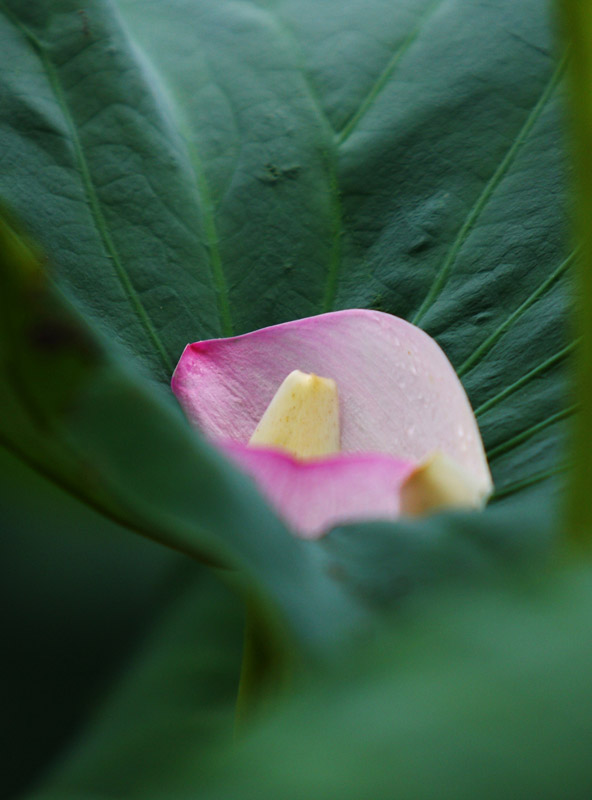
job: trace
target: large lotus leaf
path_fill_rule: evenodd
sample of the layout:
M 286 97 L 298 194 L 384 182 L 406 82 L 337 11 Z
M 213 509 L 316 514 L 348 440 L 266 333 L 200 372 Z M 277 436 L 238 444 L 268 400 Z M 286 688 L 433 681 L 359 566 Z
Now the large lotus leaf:
M 202 154 L 217 205 L 221 260 L 227 267 L 230 306 L 235 333 L 332 308 L 374 306 L 419 323 L 441 343 L 462 376 L 480 419 L 500 498 L 561 468 L 561 419 L 568 413 L 558 372 L 570 348 L 560 321 L 565 308 L 565 272 L 572 258 L 564 251 L 562 201 L 561 61 L 556 62 L 546 6 L 533 0 L 479 4 L 468 2 L 387 2 L 317 3 L 307 0 L 249 3 L 173 3 L 170 24 L 156 30 L 144 2 L 128 0 L 120 8 L 149 59 L 159 66 L 187 122 L 192 148 Z M 193 45 L 197 35 L 203 60 L 196 71 Z M 195 20 L 188 39 L 187 19 Z
M 166 381 L 186 341 L 241 331 L 338 307 L 375 306 L 416 321 L 437 338 L 460 371 L 479 414 L 500 493 L 507 494 L 560 468 L 559 432 L 565 411 L 558 373 L 567 348 L 563 327 L 565 255 L 562 244 L 560 94 L 561 63 L 555 61 L 546 5 L 537 0 L 373 2 L 241 2 L 200 0 L 92 2 L 82 8 L 72 0 L 38 2 L 4 2 L 0 25 L 3 67 L 0 195 L 10 202 L 47 250 L 63 283 L 84 312 L 146 364 L 154 376 Z
M 143 368 L 144 374 L 165 384 L 186 341 L 237 332 L 333 308 L 372 306 L 412 319 L 438 338 L 457 368 L 477 409 L 500 497 L 522 498 L 528 485 L 538 484 L 545 498 L 551 493 L 545 478 L 563 469 L 561 428 L 569 411 L 563 396 L 562 363 L 571 346 L 563 329 L 566 274 L 573 256 L 563 250 L 560 92 L 563 61 L 554 58 L 547 8 L 536 0 L 412 2 L 254 2 L 190 0 L 169 3 L 95 0 L 82 7 L 73 0 L 0 4 L 2 151 L 0 192 L 46 251 L 57 280 L 88 320 Z M 81 366 L 62 359 L 57 385 L 54 362 L 35 354 L 25 388 L 12 384 L 2 422 L 4 440 L 39 468 L 132 527 L 193 553 L 237 547 L 262 574 L 278 559 L 294 577 L 302 553 L 254 506 L 248 489 L 200 445 L 162 399 L 148 399 L 137 371 L 112 378 L 85 337 L 75 345 L 95 377 L 84 397 L 84 420 L 45 424 L 70 406 Z M 25 349 L 8 346 L 10 369 L 22 376 Z M 35 344 L 47 354 L 64 333 L 59 326 Z M 84 443 L 84 466 L 64 440 L 71 436 Z M 267 584 L 298 589 L 282 580 L 282 569 Z M 240 514 L 249 506 L 248 523 L 238 536 Z

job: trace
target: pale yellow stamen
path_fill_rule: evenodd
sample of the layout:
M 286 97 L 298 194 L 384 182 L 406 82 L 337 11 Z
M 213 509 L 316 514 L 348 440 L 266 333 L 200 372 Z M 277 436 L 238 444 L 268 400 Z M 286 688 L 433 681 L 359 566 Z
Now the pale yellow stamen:
M 280 448 L 301 459 L 317 458 L 340 452 L 340 427 L 338 393 L 335 381 L 325 378 L 295 370 L 284 379 L 258 424 L 249 442 L 250 446 L 263 446 Z
M 402 486 L 400 502 L 401 512 L 405 514 L 416 515 L 447 508 L 482 508 L 486 498 L 463 468 L 452 458 L 440 452 L 436 451 L 419 464 Z

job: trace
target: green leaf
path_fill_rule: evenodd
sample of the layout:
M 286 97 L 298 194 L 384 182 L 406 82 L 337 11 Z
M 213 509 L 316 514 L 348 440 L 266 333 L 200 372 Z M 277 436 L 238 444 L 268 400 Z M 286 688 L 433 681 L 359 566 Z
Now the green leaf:
M 520 505 L 504 507 L 499 506 L 485 514 L 450 513 L 430 517 L 424 520 L 403 520 L 396 525 L 381 523 L 348 526 L 336 530 L 320 542 L 320 560 L 326 572 L 336 581 L 345 586 L 367 605 L 377 611 L 394 606 L 400 606 L 411 597 L 422 594 L 435 586 L 461 579 L 473 581 L 477 586 L 508 569 L 544 567 L 557 536 L 555 515 L 549 513 L 549 506 L 530 498 Z
M 0 3 L 0 193 L 47 255 L 51 274 L 74 308 L 50 285 L 36 255 L 10 227 L 2 226 L 0 314 L 0 436 L 13 454 L 107 516 L 171 548 L 237 568 L 239 586 L 256 594 L 275 634 L 308 655 L 331 652 L 380 609 L 452 575 L 488 576 L 502 565 L 540 557 L 552 537 L 548 525 L 564 465 L 563 432 L 574 401 L 565 398 L 564 363 L 573 346 L 564 326 L 570 266 L 576 257 L 563 243 L 562 78 L 565 60 L 554 52 L 547 7 L 536 0 L 353 0 L 345 4 L 330 0 L 174 0 L 4 1 Z M 213 783 L 206 738 L 227 732 L 236 640 L 235 606 L 211 587 L 187 613 L 179 638 L 154 638 L 154 659 L 135 669 L 61 772 L 55 772 L 56 796 L 137 793 L 174 797 L 199 784 L 200 796 L 391 796 L 395 786 L 413 796 L 498 796 L 524 786 L 524 797 L 580 791 L 587 715 L 589 659 L 580 609 L 588 608 L 588 586 L 560 589 L 557 616 L 544 602 L 475 598 L 472 585 L 443 607 L 435 594 L 423 628 L 384 633 L 358 675 L 337 670 L 329 682 L 319 675 L 284 709 L 250 737 L 234 762 L 221 754 L 220 785 Z M 353 305 L 379 308 L 418 322 L 441 343 L 461 375 L 478 415 L 492 464 L 499 506 L 479 515 L 438 516 L 418 523 L 360 525 L 335 531 L 321 543 L 298 543 L 275 519 L 250 485 L 188 427 L 165 386 L 185 343 Z M 202 646 L 210 635 L 223 647 L 224 697 L 211 728 L 201 715 L 215 681 Z M 184 660 L 197 653 L 207 668 L 184 673 Z M 207 632 L 193 640 L 191 625 L 202 618 Z M 357 656 L 337 649 L 338 659 L 358 665 Z
M 34 252 L 6 221 L 0 219 L 0 276 L 5 290 L 0 298 L 0 362 L 3 372 L 0 384 L 0 402 L 5 412 L 0 423 L 0 441 L 15 455 L 118 522 L 168 546 L 211 564 L 239 570 L 239 588 L 250 587 L 260 602 L 271 600 L 264 623 L 276 626 L 278 645 L 294 636 L 310 654 L 326 651 L 363 616 L 341 587 L 327 580 L 306 543 L 293 537 L 270 512 L 252 485 L 186 424 L 181 414 L 162 400 L 161 392 L 137 375 L 132 364 L 110 352 L 55 291 Z
M 123 0 L 117 6 L 97 0 L 82 8 L 71 0 L 51 4 L 4 2 L 0 25 L 5 80 L 1 106 L 6 119 L 0 141 L 5 154 L 0 189 L 50 255 L 62 284 L 85 314 L 147 366 L 154 378 L 166 380 L 186 341 L 245 330 L 334 308 L 372 305 L 418 322 L 439 340 L 462 375 L 481 422 L 501 498 L 562 470 L 562 421 L 567 413 L 560 374 L 570 347 L 562 325 L 568 257 L 563 248 L 560 86 L 564 62 L 555 63 L 546 7 L 537 0 L 386 3 L 382 0 L 316 4 L 305 0 L 233 3 L 179 0 L 169 3 Z
M 218 786 L 199 795 L 209 800 L 314 797 L 320 800 L 361 798 L 420 800 L 437 797 L 453 800 L 516 798 L 586 797 L 589 791 L 592 699 L 589 682 L 592 654 L 588 620 L 592 601 L 592 576 L 589 569 L 571 568 L 550 577 L 468 593 L 460 588 L 430 597 L 412 612 L 392 620 L 397 629 L 383 632 L 361 657 L 354 652 L 314 687 L 307 685 L 295 698 L 258 726 L 233 755 L 220 757 Z
M 0 757 L 3 796 L 9 797 L 38 781 L 51 762 L 78 732 L 97 698 L 132 651 L 171 592 L 169 580 L 179 576 L 179 556 L 140 537 L 122 536 L 122 530 L 45 480 L 0 449 L 0 612 L 4 655 L 0 664 L 0 700 L 3 710 L 0 735 L 4 743 Z
M 179 574 L 175 592 L 167 606 L 153 622 L 153 629 L 122 671 L 115 685 L 89 717 L 86 725 L 70 748 L 67 760 L 59 765 L 45 782 L 62 796 L 88 791 L 99 796 L 139 798 L 168 795 L 193 784 L 196 775 L 208 775 L 213 754 L 230 747 L 234 737 L 234 714 L 242 646 L 243 609 L 235 595 L 211 576 L 194 570 Z
M 22 4 L 9 0 L 0 5 L 0 50 L 3 60 L 0 196 L 7 200 L 44 248 L 59 285 L 102 338 L 52 312 L 51 291 L 18 287 L 7 298 L 5 364 L 8 376 L 2 434 L 10 448 L 77 495 L 134 529 L 191 554 L 239 564 L 290 618 L 303 640 L 322 642 L 327 618 L 338 628 L 357 619 L 346 588 L 326 574 L 323 547 L 293 542 L 257 499 L 249 485 L 188 430 L 168 391 L 149 390 L 145 377 L 165 383 L 186 341 L 257 327 L 334 308 L 373 306 L 415 320 L 437 338 L 457 367 L 476 409 L 492 464 L 500 503 L 527 509 L 552 496 L 560 483 L 547 479 L 564 470 L 563 429 L 572 407 L 564 398 L 563 363 L 572 346 L 564 331 L 567 274 L 574 257 L 563 246 L 560 108 L 564 61 L 553 57 L 547 10 L 536 0 L 373 2 L 336 3 L 175 0 L 171 3 L 93 0 L 82 8 L 73 0 Z M 389 526 L 395 541 L 408 529 Z M 119 360 L 120 348 L 136 363 Z
M 589 792 L 592 698 L 589 682 L 592 654 L 589 626 L 592 585 L 591 569 L 571 566 L 556 572 L 475 589 L 458 582 L 445 592 L 430 593 L 376 630 L 371 639 L 344 650 L 328 671 L 307 675 L 272 713 L 256 720 L 231 748 L 207 749 L 207 765 L 200 754 L 200 713 L 188 724 L 183 715 L 162 713 L 168 707 L 159 700 L 174 694 L 166 686 L 177 685 L 184 707 L 194 711 L 193 701 L 200 692 L 184 679 L 196 662 L 187 655 L 190 665 L 187 673 L 178 659 L 183 649 L 174 647 L 167 663 L 157 660 L 147 670 L 157 681 L 133 687 L 134 671 L 129 674 L 127 686 L 132 699 L 109 705 L 96 734 L 86 738 L 71 758 L 34 797 L 38 800 L 67 800 L 82 797 L 206 798 L 212 800 L 299 799 L 305 797 L 351 800 L 362 798 L 417 800 L 438 797 L 454 800 L 481 798 L 585 798 Z M 142 730 L 168 719 L 171 724 L 164 745 L 170 756 L 164 764 L 154 755 L 162 773 L 152 772 L 153 744 Z M 148 765 L 133 760 L 128 774 L 118 755 L 135 751 L 139 741 L 147 745 Z M 131 705 L 135 712 L 140 697 L 138 720 L 132 714 L 120 728 L 117 713 Z M 144 693 L 145 686 L 160 687 L 160 692 Z
M 227 4 L 174 2 L 166 25 L 154 27 L 159 4 L 127 0 L 120 5 L 130 29 L 175 96 L 187 120 L 191 147 L 204 155 L 209 181 L 219 201 L 220 255 L 230 277 L 230 302 L 237 332 L 333 308 L 373 306 L 413 320 L 438 339 L 463 377 L 483 430 L 500 499 L 563 470 L 563 419 L 572 411 L 559 376 L 571 346 L 561 323 L 566 308 L 565 275 L 574 257 L 565 252 L 563 237 L 561 79 L 566 62 L 555 61 L 547 11 L 537 0 L 476 4 L 471 2 L 349 3 L 294 1 Z M 194 57 L 196 36 L 202 53 L 198 69 Z M 260 179 L 271 163 L 274 179 Z M 298 165 L 297 175 L 283 173 Z

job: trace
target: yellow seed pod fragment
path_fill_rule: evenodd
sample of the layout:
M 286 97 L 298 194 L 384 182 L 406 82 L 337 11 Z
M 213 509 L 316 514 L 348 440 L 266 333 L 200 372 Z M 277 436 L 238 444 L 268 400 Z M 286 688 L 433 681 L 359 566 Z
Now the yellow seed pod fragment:
M 330 455 L 340 452 L 340 431 L 339 408 L 337 385 L 333 380 L 294 370 L 284 380 L 278 389 L 252 435 L 249 444 L 253 446 L 275 447 L 286 451 L 300 459 L 311 459 Z
M 406 480 L 401 488 L 400 507 L 402 514 L 418 515 L 433 511 L 449 508 L 479 509 L 484 505 L 486 498 L 463 468 L 452 458 L 437 450 L 421 462 Z

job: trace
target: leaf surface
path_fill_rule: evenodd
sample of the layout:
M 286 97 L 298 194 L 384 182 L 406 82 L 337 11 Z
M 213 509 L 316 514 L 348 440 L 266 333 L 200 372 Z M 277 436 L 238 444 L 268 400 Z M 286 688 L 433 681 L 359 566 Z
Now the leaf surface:
M 227 502 L 242 482 L 204 452 L 173 410 L 170 394 L 148 399 L 145 379 L 166 383 L 186 341 L 238 332 L 335 308 L 376 307 L 418 322 L 441 343 L 464 381 L 482 427 L 500 502 L 520 505 L 531 490 L 548 502 L 559 484 L 551 478 L 565 470 L 562 432 L 573 406 L 566 400 L 562 369 L 573 345 L 564 331 L 567 278 L 574 257 L 563 245 L 560 109 L 564 59 L 554 57 L 547 10 L 538 0 L 371 2 L 336 3 L 175 0 L 171 3 L 94 0 L 82 9 L 72 0 L 23 4 L 7 1 L 0 6 L 0 35 L 3 60 L 0 196 L 11 205 L 47 253 L 58 283 L 97 332 L 133 358 L 143 372 L 102 372 L 102 359 L 92 362 L 93 388 L 85 393 L 75 435 L 86 449 L 84 471 L 66 441 L 73 434 L 61 417 L 76 379 L 66 358 L 56 390 L 28 393 L 13 385 L 4 439 L 50 474 L 92 503 L 170 545 L 203 554 L 204 542 L 194 530 L 209 530 L 206 552 L 247 547 L 263 576 L 277 558 L 288 564 L 296 545 L 273 541 L 271 517 L 239 534 L 238 507 Z M 52 436 L 38 436 L 45 417 L 52 418 Z

